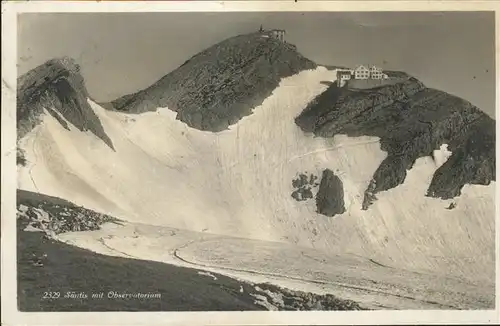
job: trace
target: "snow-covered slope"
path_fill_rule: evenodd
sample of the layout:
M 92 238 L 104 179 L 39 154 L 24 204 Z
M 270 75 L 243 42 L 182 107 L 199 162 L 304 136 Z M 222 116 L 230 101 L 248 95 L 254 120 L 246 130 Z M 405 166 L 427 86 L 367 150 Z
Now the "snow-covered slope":
M 453 209 L 447 209 L 451 202 L 424 196 L 434 172 L 449 156 L 444 145 L 436 150 L 433 157 L 419 158 L 402 185 L 378 194 L 378 200 L 367 210 L 361 210 L 364 193 L 375 171 L 387 154 L 381 150 L 378 138 L 337 136 L 333 138 L 321 138 L 305 134 L 293 121 L 312 99 L 327 88 L 325 81 L 333 81 L 337 72 L 320 67 L 284 79 L 262 105 L 227 130 L 215 133 L 191 128 L 175 118 L 175 113 L 166 108 L 140 114 L 128 114 L 107 110 L 88 100 L 113 144 L 114 150 L 90 131 L 82 132 L 69 122 L 66 130 L 52 114 L 43 114 L 41 123 L 19 141 L 28 162 L 25 167 L 19 165 L 19 188 L 71 200 L 76 204 L 134 222 L 254 239 L 285 242 L 300 246 L 313 247 L 329 253 L 350 253 L 373 259 L 384 264 L 413 270 L 452 275 L 492 284 L 494 277 L 494 182 L 487 186 L 465 186 Z M 299 202 L 292 198 L 292 180 L 300 173 L 319 175 L 327 167 L 340 177 L 344 187 L 345 213 L 332 218 L 317 214 L 314 200 Z

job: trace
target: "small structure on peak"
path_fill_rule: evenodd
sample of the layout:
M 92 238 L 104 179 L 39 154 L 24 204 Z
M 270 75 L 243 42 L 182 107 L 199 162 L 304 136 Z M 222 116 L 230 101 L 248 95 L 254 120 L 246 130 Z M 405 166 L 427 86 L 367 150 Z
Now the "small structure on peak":
M 279 40 L 283 42 L 285 42 L 285 38 L 286 30 L 279 29 L 265 30 L 264 30 L 262 25 L 261 24 L 259 31 L 259 33 L 263 34 L 263 37 L 271 37 Z

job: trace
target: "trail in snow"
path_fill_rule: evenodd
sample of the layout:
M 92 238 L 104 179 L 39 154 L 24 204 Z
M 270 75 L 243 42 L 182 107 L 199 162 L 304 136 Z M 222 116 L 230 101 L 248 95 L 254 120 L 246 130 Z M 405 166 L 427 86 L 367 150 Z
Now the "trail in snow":
M 323 281 L 298 277 L 277 273 L 269 273 L 255 270 L 240 268 L 235 268 L 219 266 L 215 269 L 223 271 L 231 271 L 240 272 L 248 274 L 252 274 L 261 276 L 282 278 L 288 280 L 298 281 L 307 283 L 327 285 L 332 285 L 350 289 L 358 290 L 362 292 L 374 293 L 385 296 L 392 296 L 401 299 L 407 299 L 417 301 L 421 301 L 424 303 L 432 303 L 433 306 L 439 309 L 449 308 L 450 309 L 457 309 L 457 307 L 439 303 L 437 302 L 429 302 L 429 300 L 419 300 L 414 297 L 392 293 L 371 288 L 351 285 L 331 280 L 327 281 Z M 183 258 L 179 253 L 180 247 L 174 250 L 173 256 L 182 262 L 194 267 L 203 268 L 209 268 L 214 266 L 197 263 Z M 384 266 L 379 264 L 377 265 Z
M 122 255 L 129 258 L 137 259 L 141 259 L 140 257 L 136 257 L 128 254 L 115 248 L 111 247 L 106 244 L 105 239 L 101 237 L 102 238 L 97 239 L 97 243 L 98 242 L 111 251 L 116 253 L 120 256 Z
M 341 144 L 334 146 L 316 150 L 297 155 L 291 158 L 286 162 L 289 163 L 294 160 L 307 156 L 335 150 L 342 148 L 347 146 L 345 144 Z M 351 147 L 357 146 L 371 144 L 377 143 L 380 141 L 377 139 L 373 140 L 365 141 L 361 141 L 354 143 L 350 143 L 347 147 L 353 148 Z
M 198 234 L 180 230 L 174 231 L 167 229 L 155 235 L 146 227 L 128 225 L 124 227 L 112 227 L 112 229 L 60 235 L 62 241 L 100 252 L 88 239 L 93 238 L 100 242 L 103 234 L 114 234 L 103 241 L 106 249 L 113 250 L 112 255 L 153 260 L 222 274 L 242 280 L 256 283 L 269 282 L 292 289 L 320 293 L 332 293 L 342 298 L 355 300 L 371 308 L 383 306 L 399 309 L 453 309 L 479 307 L 485 304 L 481 298 L 481 289 L 476 289 L 465 283 L 458 283 L 460 291 L 456 291 L 457 281 L 447 279 L 437 275 L 427 275 L 391 268 L 376 266 L 369 260 L 352 256 L 334 256 L 305 248 L 294 248 L 285 244 L 258 242 L 259 248 L 255 247 L 256 243 L 243 239 L 229 238 L 207 234 Z M 217 254 L 211 257 L 199 252 L 200 247 Z M 218 254 L 211 244 L 216 244 L 225 251 Z M 311 264 L 310 259 L 318 261 L 320 256 L 323 264 Z M 236 257 L 245 258 L 233 262 Z M 216 257 L 225 257 L 223 262 Z M 297 259 L 302 256 L 309 259 Z M 428 294 L 426 289 L 433 289 Z M 167 233 L 175 236 L 162 235 Z

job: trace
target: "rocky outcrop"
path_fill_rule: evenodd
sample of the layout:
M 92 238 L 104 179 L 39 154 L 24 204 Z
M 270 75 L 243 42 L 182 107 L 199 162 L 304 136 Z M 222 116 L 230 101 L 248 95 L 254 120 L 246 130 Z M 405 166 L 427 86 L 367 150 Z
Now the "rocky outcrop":
M 312 189 L 317 187 L 320 184 L 316 183 L 317 178 L 314 174 L 310 174 L 309 178 L 306 174 L 302 173 L 298 175 L 298 177 L 292 180 L 292 185 L 295 189 L 291 195 L 295 200 L 300 201 L 305 201 L 314 197 Z
M 81 131 L 90 131 L 102 140 L 113 149 L 112 141 L 105 132 L 99 119 L 90 106 L 88 102 L 89 97 L 79 67 L 73 59 L 66 58 L 51 60 L 35 68 L 18 78 L 17 95 L 17 118 L 18 138 L 21 138 L 38 124 L 45 109 L 68 130 L 67 121 Z
M 318 192 L 316 196 L 316 204 L 318 213 L 330 217 L 338 214 L 342 214 L 346 211 L 344 201 L 344 191 L 342 182 L 330 169 L 325 169 L 322 174 Z
M 118 222 L 118 219 L 105 214 L 98 213 L 64 200 L 46 195 L 21 190 L 17 190 L 17 218 L 22 220 L 30 229 L 40 231 L 50 235 L 66 232 L 79 231 L 87 231 L 98 230 L 102 224 L 109 222 Z
M 251 114 L 253 109 L 264 101 L 279 84 L 281 79 L 295 74 L 303 70 L 316 68 L 315 63 L 305 58 L 297 52 L 294 46 L 271 37 L 267 38 L 260 33 L 253 33 L 229 38 L 205 50 L 189 59 L 181 66 L 161 79 L 153 85 L 137 93 L 125 96 L 112 102 L 112 106 L 117 110 L 133 113 L 155 110 L 159 107 L 166 107 L 177 112 L 177 118 L 193 128 L 216 132 L 226 129 L 243 117 Z
M 301 187 L 296 190 L 292 192 L 291 196 L 297 201 L 303 201 L 314 198 L 313 197 L 313 193 L 310 187 L 304 186 L 306 187 Z
M 367 120 L 366 114 L 376 115 L 377 111 L 387 106 L 406 101 L 411 96 L 419 92 L 425 88 L 423 84 L 415 79 L 409 79 L 408 81 L 392 86 L 375 89 L 355 91 L 343 88 L 338 88 L 334 83 L 324 92 L 311 102 L 306 108 L 296 119 L 296 124 L 304 130 L 314 132 L 316 135 L 324 137 L 333 137 L 340 130 L 346 129 L 345 125 L 353 119 L 357 122 Z
M 459 195 L 464 184 L 479 184 L 486 185 L 495 179 L 495 121 L 467 101 L 438 90 L 426 88 L 421 82 L 413 77 L 399 84 L 374 89 L 357 91 L 331 86 L 313 101 L 308 106 L 296 119 L 296 123 L 302 130 L 323 137 L 332 137 L 339 134 L 346 134 L 350 136 L 376 136 L 380 138 L 381 148 L 389 154 L 377 169 L 366 191 L 363 208 L 367 209 L 371 202 L 376 199 L 376 193 L 393 188 L 404 182 L 407 172 L 419 157 L 432 155 L 433 151 L 443 144 L 448 144 L 448 149 L 454 154 L 436 171 L 428 190 L 428 195 L 440 198 L 451 198 Z
M 428 195 L 445 199 L 449 199 L 459 195 L 464 184 L 471 184 L 488 185 L 492 180 L 496 180 L 495 121 L 485 115 L 481 115 L 467 126 L 460 126 L 466 130 L 458 130 L 459 134 L 454 141 L 450 143 L 453 153 L 451 157 L 436 171 L 434 175 L 428 190 Z
M 300 291 L 295 291 L 272 285 L 268 283 L 265 283 L 254 286 L 254 289 L 258 292 L 250 293 L 258 299 L 256 303 L 272 308 L 272 310 L 285 311 L 338 311 L 367 310 L 354 301 L 342 299 L 330 294 L 325 294 L 323 295 Z

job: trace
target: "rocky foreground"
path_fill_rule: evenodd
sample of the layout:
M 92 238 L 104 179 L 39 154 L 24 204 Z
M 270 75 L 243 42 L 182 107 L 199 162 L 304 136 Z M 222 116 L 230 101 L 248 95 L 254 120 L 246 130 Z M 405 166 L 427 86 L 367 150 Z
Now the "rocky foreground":
M 104 223 L 121 223 L 117 219 L 76 206 L 69 202 L 56 198 L 24 191 L 18 191 L 18 216 L 17 223 L 18 245 L 17 249 L 18 271 L 18 308 L 22 311 L 213 311 L 236 310 L 364 310 L 352 300 L 343 300 L 329 294 L 321 295 L 298 291 L 289 290 L 269 284 L 253 284 L 236 280 L 222 275 L 150 261 L 105 256 L 60 242 L 53 237 L 57 234 L 68 231 L 96 230 Z

